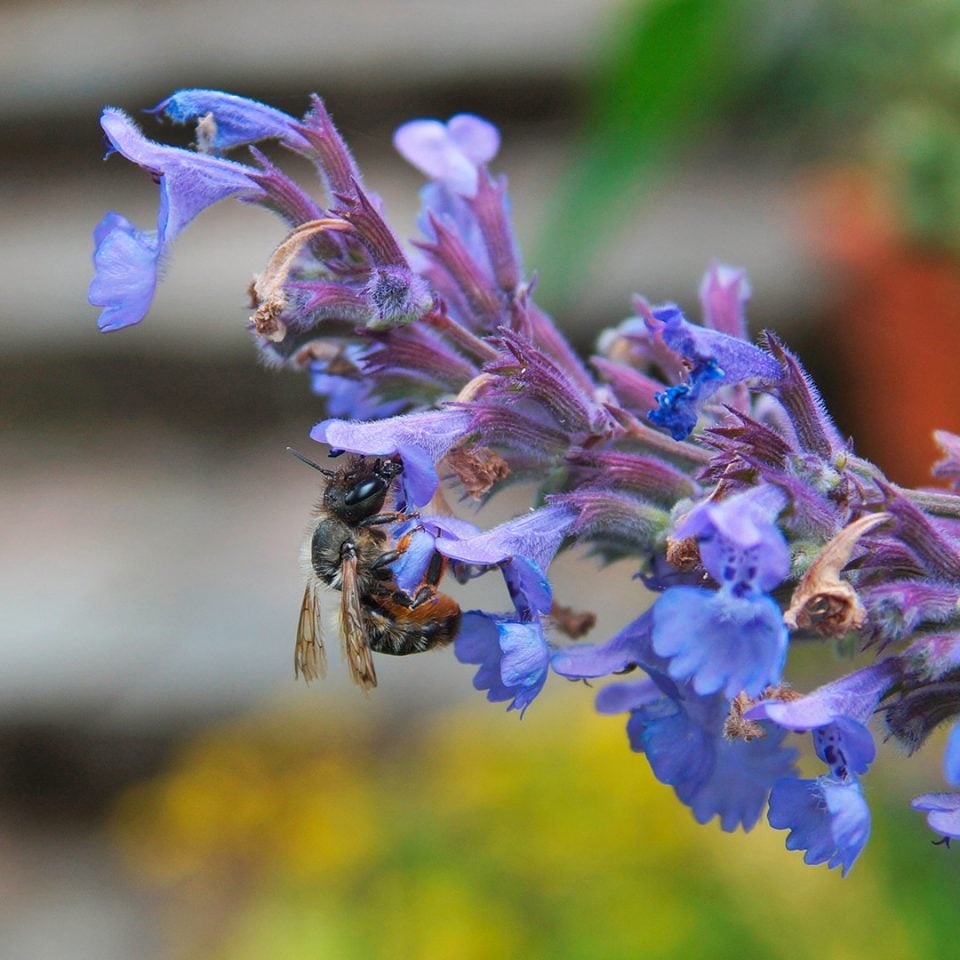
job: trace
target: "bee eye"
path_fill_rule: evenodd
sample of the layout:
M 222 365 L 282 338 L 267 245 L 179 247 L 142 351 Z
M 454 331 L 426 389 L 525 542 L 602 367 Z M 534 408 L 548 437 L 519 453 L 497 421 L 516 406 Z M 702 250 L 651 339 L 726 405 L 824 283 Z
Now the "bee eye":
M 384 488 L 383 480 L 378 479 L 374 479 L 356 485 L 348 492 L 344 498 L 345 505 L 354 505 L 370 498 L 382 492 Z

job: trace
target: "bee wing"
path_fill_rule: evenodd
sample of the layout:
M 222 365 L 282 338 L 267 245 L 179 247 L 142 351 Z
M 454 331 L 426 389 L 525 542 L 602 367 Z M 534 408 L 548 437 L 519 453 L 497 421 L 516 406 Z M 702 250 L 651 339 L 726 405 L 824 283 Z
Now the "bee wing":
M 312 581 L 307 584 L 302 602 L 297 632 L 294 659 L 295 677 L 302 675 L 307 682 L 325 676 L 327 671 L 326 657 L 322 639 L 321 614 L 318 585 Z
M 371 690 L 378 685 L 371 651 L 366 641 L 366 632 L 363 624 L 362 603 L 357 574 L 357 557 L 345 557 L 341 565 L 341 628 L 344 653 L 352 679 L 365 691 Z

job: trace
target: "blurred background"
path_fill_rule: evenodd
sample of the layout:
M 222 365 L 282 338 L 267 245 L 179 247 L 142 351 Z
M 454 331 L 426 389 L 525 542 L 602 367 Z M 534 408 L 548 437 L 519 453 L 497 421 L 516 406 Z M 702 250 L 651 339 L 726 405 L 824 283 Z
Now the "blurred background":
M 0 225 L 6 257 L 0 374 L 0 520 L 0 956 L 6 958 L 515 957 L 950 957 L 959 882 L 956 856 L 933 846 L 920 817 L 904 808 L 911 793 L 941 789 L 935 751 L 896 765 L 904 782 L 870 777 L 875 836 L 849 879 L 805 866 L 762 824 L 747 838 L 700 827 L 628 750 L 621 720 L 593 716 L 590 689 L 553 682 L 523 720 L 484 703 L 449 652 L 380 664 L 381 688 L 365 701 L 332 656 L 331 677 L 309 689 L 292 681 L 292 641 L 302 588 L 297 556 L 317 482 L 283 448 L 308 446 L 307 431 L 324 413 L 302 380 L 258 367 L 245 333 L 247 285 L 283 234 L 279 222 L 237 204 L 208 211 L 179 239 L 151 313 L 143 325 L 104 337 L 86 300 L 94 224 L 111 208 L 145 227 L 155 222 L 156 191 L 145 174 L 115 156 L 105 164 L 97 114 L 107 102 L 140 115 L 177 87 L 220 87 L 301 114 L 310 91 L 320 92 L 401 235 L 413 236 L 419 177 L 390 151 L 392 128 L 409 118 L 475 111 L 498 123 L 527 270 L 539 270 L 538 296 L 580 348 L 628 314 L 630 293 L 677 302 L 696 317 L 699 279 L 713 257 L 748 269 L 754 288 L 751 329 L 776 328 L 811 368 L 842 428 L 898 482 L 924 484 L 935 455 L 930 428 L 960 429 L 960 379 L 955 372 L 960 314 L 960 7 L 952 0 L 891 4 L 866 0 L 571 0 L 468 3 L 433 0 L 277 1 L 263 7 L 221 0 L 59 3 L 0 3 Z M 558 598 L 577 607 L 586 594 L 600 613 L 599 637 L 636 615 L 630 568 L 585 572 L 582 557 L 558 561 Z M 190 136 L 143 117 L 147 134 L 186 143 Z

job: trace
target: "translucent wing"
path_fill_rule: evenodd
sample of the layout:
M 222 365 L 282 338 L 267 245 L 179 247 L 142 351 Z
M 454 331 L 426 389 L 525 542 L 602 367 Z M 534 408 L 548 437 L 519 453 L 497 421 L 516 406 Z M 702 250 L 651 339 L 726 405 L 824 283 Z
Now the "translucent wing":
M 366 633 L 363 623 L 362 598 L 360 593 L 357 575 L 357 560 L 355 556 L 344 557 L 341 566 L 341 629 L 344 653 L 352 679 L 366 692 L 377 686 L 377 680 L 371 651 L 366 641 Z
M 307 584 L 302 602 L 296 640 L 294 661 L 295 677 L 302 675 L 306 682 L 325 676 L 327 671 L 326 657 L 322 641 L 321 614 L 319 599 L 319 585 L 312 581 Z

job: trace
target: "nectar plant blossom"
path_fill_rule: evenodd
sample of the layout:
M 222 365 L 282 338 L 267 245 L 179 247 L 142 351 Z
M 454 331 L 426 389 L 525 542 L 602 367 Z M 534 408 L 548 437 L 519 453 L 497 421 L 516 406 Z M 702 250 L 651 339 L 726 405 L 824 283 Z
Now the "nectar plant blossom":
M 960 437 L 937 433 L 945 457 L 933 470 L 946 488 L 900 489 L 844 442 L 801 363 L 771 331 L 751 342 L 744 314 L 750 291 L 744 271 L 714 263 L 700 286 L 701 323 L 692 322 L 676 304 L 653 305 L 636 296 L 631 317 L 598 335 L 595 356 L 582 360 L 535 301 L 513 236 L 506 179 L 488 171 L 500 145 L 497 128 L 474 115 L 406 123 L 395 133 L 395 148 L 428 179 L 421 193 L 420 238 L 408 245 L 397 236 L 318 97 L 300 119 L 243 97 L 210 90 L 181 90 L 154 108 L 157 119 L 196 124 L 195 149 L 172 148 L 147 137 L 124 112 L 107 107 L 101 121 L 110 149 L 143 168 L 159 187 L 157 224 L 142 228 L 111 212 L 96 227 L 91 303 L 101 308 L 100 329 L 113 330 L 139 323 L 150 309 L 160 270 L 178 234 L 206 207 L 231 196 L 274 213 L 275 251 L 255 279 L 248 328 L 260 357 L 275 367 L 302 370 L 325 415 L 310 436 L 337 451 L 374 456 L 402 463 L 394 494 L 396 555 L 390 570 L 396 589 L 413 594 L 429 569 L 444 565 L 462 582 L 499 570 L 512 609 L 466 611 L 453 648 L 458 659 L 475 668 L 473 686 L 523 714 L 551 677 L 601 681 L 597 710 L 627 715 L 628 743 L 702 823 L 717 818 L 723 830 L 750 829 L 763 814 L 809 862 L 849 870 L 867 844 L 871 820 L 863 782 L 875 757 L 875 734 L 913 754 L 940 726 L 953 723 L 943 762 L 946 784 L 960 787 Z M 612 638 L 583 638 L 593 624 L 589 597 L 554 597 L 548 567 L 560 550 L 587 551 L 603 563 L 627 559 L 634 565 L 618 589 L 635 614 Z M 452 515 L 454 499 L 482 503 L 517 481 L 533 487 L 532 510 L 487 530 Z M 830 680 L 805 695 L 789 686 L 791 643 L 819 640 Z M 913 800 L 937 835 L 960 837 L 960 793 L 932 792 Z M 309 161 L 317 183 L 298 185 L 280 167 L 284 149 Z M 800 778 L 794 760 L 805 737 L 825 770 L 813 779 Z M 267 160 L 261 141 L 282 147 Z M 856 670 L 843 659 L 860 650 Z

